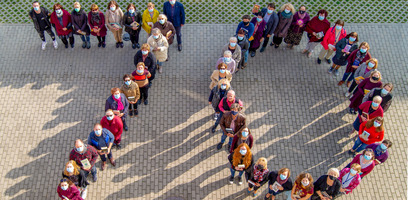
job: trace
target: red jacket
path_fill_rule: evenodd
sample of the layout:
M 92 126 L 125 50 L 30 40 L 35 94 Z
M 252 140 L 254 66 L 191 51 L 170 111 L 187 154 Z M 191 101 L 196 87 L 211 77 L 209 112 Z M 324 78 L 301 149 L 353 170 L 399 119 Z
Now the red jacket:
M 375 167 L 375 163 L 373 160 L 372 163 L 368 166 L 366 168 L 362 168 L 361 171 L 360 177 L 363 177 L 370 173 L 374 168 Z M 349 165 L 351 166 L 352 164 L 357 163 L 361 166 L 360 159 L 366 159 L 364 158 L 359 158 L 364 155 L 360 154 L 357 154 L 353 159 Z
M 333 27 L 328 30 L 326 32 L 322 42 L 321 43 L 324 49 L 327 50 L 328 50 L 328 45 L 330 44 L 334 46 L 336 45 L 336 41 L 335 43 L 336 37 L 336 29 L 334 25 Z M 337 42 L 344 38 L 347 34 L 343 27 L 340 31 L 339 37 L 337 41 Z
M 120 117 L 116 116 L 110 121 L 108 120 L 106 116 L 104 116 L 101 120 L 100 122 L 103 128 L 105 128 L 109 130 L 115 137 L 115 139 L 122 135 L 123 129 L 123 123 Z
M 347 64 L 346 73 L 355 72 L 357 68 L 353 68 L 352 66 L 354 62 L 356 59 L 357 52 L 361 50 L 360 49 L 356 49 L 358 50 L 355 50 L 351 53 L 350 54 L 348 58 L 347 59 L 348 63 Z M 371 59 L 371 54 L 367 51 L 366 55 L 365 56 L 361 62 L 360 61 L 360 66 L 363 62 L 364 64 L 367 60 Z
M 82 200 L 84 199 L 80 196 L 80 192 L 75 185 L 70 185 L 67 190 L 62 190 L 60 186 L 58 186 L 57 191 L 59 197 L 63 200 L 65 200 L 66 199 L 62 197 L 64 196 L 71 200 Z
M 326 18 L 322 21 L 318 19 L 318 16 L 315 16 L 307 23 L 305 31 L 308 33 L 309 41 L 312 42 L 317 42 L 319 41 L 319 39 L 312 35 L 313 32 L 317 33 L 320 32 L 326 33 L 327 31 L 330 27 L 330 23 Z M 320 42 L 321 40 L 320 38 Z
M 100 19 L 99 23 L 96 23 L 96 22 L 92 20 L 92 12 L 91 10 L 88 14 L 88 23 L 91 29 L 91 34 L 94 36 L 98 36 L 93 30 L 96 26 L 97 27 L 101 29 L 99 33 L 99 37 L 100 35 L 101 37 L 106 36 L 107 32 L 107 29 L 105 25 L 105 18 L 103 13 L 99 11 L 99 15 Z
M 382 141 L 384 137 L 384 131 L 378 132 L 376 132 L 376 127 L 372 126 L 369 128 L 365 127 L 367 120 L 360 125 L 359 132 L 358 136 L 359 134 L 360 139 L 363 143 L 368 145 L 373 144 L 373 143 Z M 364 131 L 368 132 L 370 134 L 368 138 L 368 141 L 364 140 L 361 136 Z
M 375 111 L 368 115 L 369 119 L 372 119 L 378 116 L 383 117 L 383 110 L 381 106 L 379 106 Z M 363 103 L 359 106 L 360 111 L 361 109 L 362 111 L 363 112 L 368 113 L 372 103 L 372 101 L 367 101 Z M 362 122 L 362 120 L 360 115 L 358 115 L 358 117 L 361 124 Z
M 59 36 L 65 36 L 72 32 L 72 25 L 71 14 L 67 11 L 63 9 L 61 9 L 63 13 L 62 19 L 63 25 L 63 27 L 60 23 L 57 16 L 55 11 L 51 14 L 51 18 L 50 19 L 51 23 L 55 25 L 55 27 L 56 31 Z M 63 28 L 67 28 L 66 32 L 65 30 L 64 32 Z M 67 26 L 69 25 L 70 27 Z

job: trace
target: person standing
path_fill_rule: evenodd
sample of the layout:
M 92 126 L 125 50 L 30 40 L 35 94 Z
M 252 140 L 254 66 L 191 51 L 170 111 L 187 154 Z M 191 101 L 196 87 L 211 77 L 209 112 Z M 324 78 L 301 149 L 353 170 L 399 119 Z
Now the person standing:
M 264 199 L 267 200 L 271 197 L 271 200 L 275 200 L 276 196 L 277 195 L 283 192 L 285 192 L 288 197 L 288 200 L 291 196 L 291 191 L 293 187 L 293 183 L 291 178 L 290 175 L 290 170 L 287 168 L 282 168 L 278 171 L 271 171 L 268 178 L 269 182 L 268 192 L 265 197 Z
M 361 168 L 360 164 L 356 163 L 353 164 L 349 167 L 351 168 L 345 168 L 340 171 L 340 175 L 338 178 L 341 182 L 340 194 L 342 194 L 342 195 L 351 193 L 360 183 L 361 182 L 360 171 L 361 173 Z
M 383 140 L 384 136 L 384 121 L 382 117 L 376 117 L 374 118 L 369 120 L 362 123 L 361 124 L 359 129 L 359 133 L 354 145 L 349 151 L 350 154 L 354 154 L 359 152 L 362 150 L 366 149 L 367 146 Z
M 61 179 L 57 189 L 58 196 L 63 200 L 83 200 L 83 199 L 80 194 L 80 192 L 75 185 L 69 180 L 64 178 L 62 179 Z
M 105 112 L 110 109 L 113 110 L 113 113 L 121 118 L 123 123 L 123 127 L 125 131 L 128 131 L 128 127 L 126 123 L 126 119 L 128 112 L 129 107 L 129 103 L 126 97 L 123 93 L 120 92 L 120 88 L 112 88 L 111 90 L 111 94 L 107 99 L 105 105 Z
M 246 143 L 243 143 L 237 147 L 228 157 L 228 159 L 231 165 L 230 169 L 231 175 L 229 179 L 229 184 L 233 184 L 235 173 L 237 171 L 239 172 L 238 179 L 238 184 L 242 186 L 242 176 L 244 172 L 253 167 L 254 159 L 250 149 Z
M 222 98 L 218 104 L 219 112 L 220 110 L 220 115 L 218 116 L 216 121 L 214 125 L 211 130 L 212 133 L 215 133 L 215 131 L 221 120 L 223 113 L 224 113 L 231 110 L 230 108 L 233 103 L 238 103 L 242 108 L 243 104 L 242 101 L 240 99 L 236 98 L 235 93 L 233 90 L 229 90 L 226 96 L 227 97 Z
M 132 78 L 132 76 L 127 74 L 123 76 L 123 79 L 124 83 L 121 87 L 121 93 L 125 94 L 129 102 L 129 116 L 132 117 L 134 116 L 132 115 L 138 116 L 137 103 L 137 102 L 140 98 L 140 92 L 139 88 L 137 84 L 131 80 Z
M 283 38 L 287 36 L 288 30 L 293 20 L 293 16 L 296 12 L 292 4 L 288 3 L 283 5 L 278 13 L 279 21 L 279 22 L 274 32 L 273 41 L 270 45 L 271 46 L 275 46 L 277 49 L 282 42 Z
M 105 48 L 106 46 L 105 40 L 107 32 L 107 29 L 105 25 L 105 18 L 104 14 L 100 11 L 98 6 L 96 4 L 92 4 L 90 8 L 91 10 L 88 14 L 88 23 L 91 29 L 91 35 L 96 36 L 98 40 L 98 47 L 102 47 Z
M 152 76 L 151 75 L 150 72 L 146 69 L 144 64 L 143 62 L 139 62 L 136 67 L 136 70 L 131 74 L 133 77 L 134 82 L 138 85 L 140 92 L 140 97 L 138 101 L 137 100 L 137 104 L 141 104 L 142 100 L 145 103 L 143 104 L 148 105 L 148 96 L 149 86 L 149 82 L 148 78 Z
M 209 96 L 209 104 L 211 104 L 215 112 L 214 116 L 214 120 L 217 120 L 220 116 L 220 111 L 218 107 L 219 103 L 227 94 L 230 89 L 230 82 L 226 79 L 225 78 L 218 81 L 218 85 L 214 86 Z
M 254 139 L 249 129 L 247 127 L 233 137 L 232 146 L 231 144 L 230 153 L 231 153 L 242 143 L 246 143 L 249 147 L 251 149 L 253 145 Z
M 378 96 L 382 97 L 381 106 L 384 112 L 386 112 L 389 108 L 392 102 L 393 97 L 391 93 L 394 87 L 392 83 L 387 83 L 381 88 L 375 88 L 371 90 L 365 95 L 362 101 L 362 103 L 366 102 L 367 101 L 373 101 L 374 96 Z
M 237 46 L 238 39 L 235 37 L 230 37 L 229 39 L 229 43 L 226 44 L 222 49 L 221 56 L 223 56 L 224 52 L 227 51 L 231 51 L 232 55 L 232 59 L 234 60 L 236 65 L 240 62 L 242 58 L 241 55 L 241 48 L 238 44 Z M 237 72 L 238 70 L 238 66 L 236 66 Z
M 151 33 L 152 33 L 150 37 L 147 40 L 147 44 L 149 44 L 151 51 L 154 53 L 157 60 L 156 63 L 159 73 L 162 73 L 162 68 L 163 62 L 165 62 L 167 60 L 168 56 L 168 49 L 169 45 L 167 40 L 165 36 L 161 34 L 161 33 L 160 29 L 156 28 L 154 28 Z
M 93 130 L 89 135 L 88 140 L 88 144 L 94 147 L 97 151 L 102 161 L 101 170 L 103 171 L 106 167 L 106 154 L 110 162 L 113 166 L 116 166 L 115 160 L 114 160 L 111 149 L 115 138 L 113 134 L 108 130 L 104 128 L 102 128 L 102 125 L 98 123 L 97 122 L 94 126 Z
M 87 193 L 87 187 L 89 184 L 85 176 L 85 174 L 83 170 L 81 170 L 74 160 L 69 160 L 65 165 L 65 167 L 62 174 L 62 177 L 67 179 L 71 181 L 77 187 L 81 194 L 82 199 L 86 199 Z
M 147 9 L 143 12 L 142 19 L 142 26 L 143 28 L 149 36 L 150 36 L 154 23 L 156 23 L 158 19 L 159 14 L 160 14 L 158 10 L 155 9 L 155 5 L 151 2 L 150 1 L 147 5 Z
M 74 39 L 72 31 L 72 21 L 71 16 L 69 12 L 65 10 L 61 4 L 57 3 L 53 7 L 54 12 L 51 14 L 50 21 L 54 26 L 57 33 L 57 34 L 64 44 L 66 49 L 67 47 L 68 49 L 68 38 L 72 49 L 73 47 L 74 49 Z
M 155 24 L 154 22 L 153 28 L 158 28 L 161 32 L 163 36 L 165 36 L 170 46 L 172 44 L 174 39 L 174 35 L 176 35 L 176 30 L 171 22 L 169 21 L 168 20 L 167 16 L 163 14 L 159 14 L 158 20 Z
M 58 43 L 56 40 L 55 35 L 51 28 L 50 18 L 49 16 L 49 12 L 46 8 L 42 7 L 38 1 L 34 1 L 32 4 L 33 9 L 29 12 L 29 16 L 32 20 L 34 24 L 34 27 L 38 33 L 42 41 L 42 50 L 45 50 L 46 46 L 47 43 L 44 35 L 44 31 L 45 31 L 49 34 L 53 41 L 53 45 L 56 50 L 58 47 Z
M 82 48 L 86 48 L 89 49 L 91 48 L 90 37 L 90 29 L 88 25 L 88 21 L 86 12 L 82 9 L 80 3 L 75 1 L 74 5 L 74 9 L 71 13 L 71 18 L 74 31 L 74 34 L 80 35 L 80 37 L 83 42 Z
M 245 174 L 247 179 L 248 185 L 247 193 L 248 192 L 249 193 L 253 192 L 251 196 L 256 197 L 258 189 L 268 182 L 269 171 L 267 166 L 267 162 L 266 158 L 262 157 L 258 159 L 258 160 L 250 170 L 248 170 L 249 172 Z
M 381 74 L 378 70 L 374 70 L 371 74 L 369 78 L 364 79 L 360 84 L 358 84 L 357 88 L 353 95 L 350 99 L 350 106 L 349 104 L 350 111 L 348 112 L 352 113 L 356 111 L 361 104 L 364 96 L 372 89 L 374 88 L 381 87 L 382 85 L 381 78 Z
M 244 30 L 239 30 L 237 34 L 237 42 L 241 49 L 241 58 L 240 63 L 237 64 L 237 71 L 239 70 L 239 66 L 242 70 L 243 69 L 247 66 L 248 53 L 249 47 L 249 43 L 248 38 L 247 38 Z
M 318 11 L 317 16 L 313 17 L 310 22 L 306 25 L 305 31 L 307 32 L 307 36 L 309 40 L 305 48 L 302 53 L 308 53 L 306 57 L 311 57 L 315 47 L 323 40 L 324 35 L 330 27 L 330 23 L 327 19 L 328 13 L 326 10 L 323 9 Z
M 263 14 L 262 12 L 258 12 L 256 17 L 253 17 L 251 21 L 252 24 L 254 24 L 254 30 L 253 35 L 249 38 L 252 39 L 250 45 L 249 50 L 251 57 L 254 57 L 256 54 L 256 50 L 261 46 L 261 42 L 263 42 L 264 38 L 263 36 L 265 27 L 266 27 L 266 23 L 263 18 Z
M 123 13 L 116 1 L 112 0 L 108 3 L 108 9 L 105 14 L 105 21 L 108 28 L 113 34 L 114 37 L 116 41 L 116 48 L 122 47 L 120 48 L 124 47 L 122 35 L 123 30 L 122 25 L 123 27 Z
M 375 161 L 374 159 L 375 165 L 377 165 L 384 163 L 387 160 L 389 156 L 389 152 L 388 149 L 392 147 L 392 143 L 389 139 L 385 139 L 380 143 L 376 143 L 368 145 L 366 148 L 369 148 L 373 150 L 375 155 Z
M 359 49 L 354 50 L 349 56 L 347 59 L 347 67 L 343 75 L 343 76 L 342 80 L 338 82 L 338 86 L 339 86 L 343 85 L 347 80 L 347 87 L 350 87 L 352 81 L 354 77 L 354 73 L 360 65 L 371 59 L 371 55 L 369 51 L 370 47 L 368 43 L 366 42 L 362 42 L 359 47 Z
M 310 20 L 310 16 L 309 15 L 306 11 L 306 6 L 303 5 L 299 7 L 299 11 L 295 13 L 290 27 L 289 28 L 288 33 L 286 38 L 285 36 L 284 42 L 288 44 L 288 48 L 292 49 L 295 46 L 299 45 L 303 35 L 303 33 L 305 29 L 307 24 Z
M 181 27 L 183 27 L 185 23 L 185 13 L 183 4 L 175 0 L 170 0 L 163 3 L 163 13 L 167 16 L 168 20 L 172 23 L 176 30 L 177 39 L 178 47 L 178 51 L 182 51 L 182 44 L 181 35 L 182 37 L 181 31 Z
M 242 17 L 242 21 L 238 24 L 237 30 L 236 28 L 236 33 L 237 35 L 239 31 L 242 30 L 245 32 L 245 35 L 249 42 L 253 41 L 252 40 L 250 37 L 253 35 L 254 29 L 254 24 L 250 23 L 251 17 L 249 15 L 245 15 Z
M 351 33 L 347 35 L 347 36 L 336 43 L 335 47 L 336 51 L 335 54 L 332 59 L 333 63 L 331 67 L 329 68 L 328 73 L 333 73 L 335 77 L 339 75 L 338 69 L 342 66 L 346 65 L 347 64 L 347 60 L 350 53 L 357 49 L 358 49 L 358 34 L 355 32 L 351 32 Z
M 75 148 L 71 151 L 69 156 L 69 160 L 74 160 L 79 167 L 85 172 L 85 177 L 86 177 L 91 173 L 93 177 L 93 182 L 97 182 L 97 170 L 95 166 L 96 161 L 98 157 L 98 154 L 95 148 L 89 145 L 84 144 L 82 140 L 78 139 L 75 142 Z
M 127 11 L 124 15 L 123 19 L 123 23 L 125 27 L 125 31 L 129 33 L 130 39 L 132 43 L 132 47 L 133 49 L 140 48 L 139 39 L 140 30 L 142 22 L 142 17 L 140 13 L 136 9 L 135 5 L 131 2 L 127 7 Z
M 316 63 L 321 64 L 322 59 L 325 59 L 328 64 L 331 64 L 330 56 L 336 51 L 336 46 L 335 48 L 336 43 L 340 41 L 342 39 L 347 36 L 347 34 L 344 28 L 344 21 L 342 20 L 337 20 L 335 24 L 332 28 L 329 28 L 325 34 L 321 43 L 323 48 L 322 48 Z
M 263 19 L 266 23 L 266 26 L 264 31 L 263 32 L 263 44 L 260 50 L 260 52 L 263 52 L 267 46 L 268 43 L 270 38 L 275 30 L 278 24 L 279 20 L 279 18 L 276 12 L 275 11 L 275 4 L 273 3 L 269 3 L 267 7 L 268 8 L 262 8 L 260 12 L 263 13 Z M 258 14 L 256 13 L 252 13 L 256 15 Z
M 233 103 L 230 108 L 232 110 L 224 113 L 221 118 L 220 123 L 221 128 L 222 132 L 221 142 L 217 145 L 217 150 L 221 149 L 227 137 L 229 138 L 228 147 L 227 146 L 228 151 L 229 151 L 232 145 L 232 141 L 234 136 L 241 132 L 246 126 L 246 117 L 238 111 L 242 109 L 238 103 Z
M 339 170 L 336 168 L 331 168 L 330 170 L 329 168 L 327 175 L 323 175 L 318 178 L 314 183 L 314 192 L 310 199 L 313 200 L 324 200 L 335 199 L 336 197 L 339 193 L 341 187 L 341 183 L 339 179 L 338 180 L 339 174 Z
M 350 135 L 352 135 L 355 131 L 359 131 L 361 123 L 379 116 L 383 118 L 383 110 L 380 105 L 383 99 L 379 96 L 375 96 L 372 101 L 368 101 L 361 104 L 358 108 L 358 115 L 355 120 L 353 124 L 353 128 L 349 134 Z
M 121 138 L 123 131 L 123 125 L 122 121 L 119 116 L 114 115 L 113 111 L 110 109 L 109 109 L 105 112 L 105 116 L 101 119 L 100 123 L 102 126 L 104 128 L 108 130 L 113 134 L 115 138 L 113 144 L 114 145 L 116 145 L 116 148 L 119 149 L 121 148 Z
M 151 76 L 148 78 L 149 82 L 149 86 L 150 88 L 155 77 L 157 65 L 156 67 L 156 58 L 154 54 L 150 51 L 150 45 L 146 43 L 142 45 L 140 50 L 135 54 L 134 59 L 134 64 L 136 67 L 139 62 L 143 62 L 145 65 L 145 69 L 146 69 L 150 72 Z

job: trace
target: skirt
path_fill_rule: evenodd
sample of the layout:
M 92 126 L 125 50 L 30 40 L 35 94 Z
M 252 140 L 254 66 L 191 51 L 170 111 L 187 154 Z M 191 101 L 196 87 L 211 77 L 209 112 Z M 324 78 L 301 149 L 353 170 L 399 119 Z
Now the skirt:
M 288 44 L 299 45 L 301 41 L 303 33 L 304 32 L 298 33 L 293 33 L 291 28 L 290 30 L 289 28 L 287 35 L 284 40 L 284 42 Z

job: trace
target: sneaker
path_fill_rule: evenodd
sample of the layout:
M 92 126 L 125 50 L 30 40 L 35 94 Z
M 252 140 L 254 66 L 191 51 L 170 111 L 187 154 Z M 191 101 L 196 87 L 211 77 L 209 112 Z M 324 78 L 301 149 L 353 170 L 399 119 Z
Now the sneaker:
M 349 97 L 351 93 L 348 92 L 348 90 L 345 94 L 345 97 Z
M 240 177 L 239 175 L 238 178 L 239 183 L 237 184 L 242 185 L 243 184 L 242 179 L 241 175 Z
M 330 67 L 327 72 L 327 73 L 331 74 L 333 72 L 334 68 Z
M 87 43 L 87 44 L 86 48 L 89 49 L 91 48 L 91 44 L 89 40 Z
M 339 74 L 339 73 L 338 69 L 335 69 L 334 72 L 334 76 L 338 76 Z
M 88 43 L 84 42 L 83 41 L 82 48 L 86 48 L 87 44 Z
M 132 48 L 135 49 L 136 49 L 136 44 L 132 44 Z
M 102 42 L 102 47 L 105 48 L 106 47 L 106 43 L 104 42 Z
M 97 175 L 93 176 L 93 182 L 96 182 L 97 180 L 97 176 L 95 176 Z
M 84 199 L 86 199 L 87 195 L 87 188 L 83 189 L 85 190 L 82 190 L 81 194 L 81 198 Z
M 312 55 L 312 52 L 309 52 L 307 56 L 309 59 Z
M 101 47 L 102 46 L 102 42 L 99 42 L 98 45 L 98 47 Z
M 317 58 L 317 63 L 320 64 L 321 64 L 321 59 L 319 58 Z
M 229 179 L 229 184 L 233 184 L 234 179 L 235 178 L 231 176 Z
M 262 46 L 260 50 L 260 52 L 264 52 L 265 49 L 266 48 Z
M 47 42 L 44 42 L 43 40 L 42 45 L 42 50 L 45 50 Z
M 326 62 L 329 64 L 331 64 L 331 60 L 330 59 L 326 59 Z
M 119 43 L 119 44 L 122 49 L 124 47 L 124 43 L 122 42 Z
M 58 49 L 58 43 L 55 39 L 53 42 L 54 49 Z
M 302 54 L 305 54 L 309 51 L 305 49 L 304 49 L 302 52 Z
M 140 44 L 138 43 L 136 43 L 136 48 L 140 48 Z
M 253 50 L 250 54 L 251 57 L 254 57 L 256 54 L 255 50 L 254 52 Z
M 144 101 L 144 105 L 148 105 L 148 100 L 146 98 Z
M 218 114 L 216 112 L 214 115 L 214 120 L 217 120 L 218 118 Z
M 220 150 L 222 148 L 223 144 L 224 143 L 219 143 L 217 146 L 217 150 Z

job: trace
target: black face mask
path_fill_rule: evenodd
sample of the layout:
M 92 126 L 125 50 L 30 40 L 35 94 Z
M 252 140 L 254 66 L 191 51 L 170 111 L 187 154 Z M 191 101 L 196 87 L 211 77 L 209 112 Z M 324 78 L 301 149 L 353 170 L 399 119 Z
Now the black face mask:
M 333 176 L 329 175 L 328 178 L 329 176 L 330 180 L 334 180 L 336 178 Z
M 257 166 L 258 170 L 262 171 L 264 168 L 264 166 L 263 165 L 259 165 Z
M 243 23 L 246 27 L 249 23 L 250 22 L 243 22 Z
M 307 11 L 299 11 L 300 14 L 303 14 Z
M 373 77 L 371 78 L 375 81 L 379 80 L 379 78 L 377 77 Z

